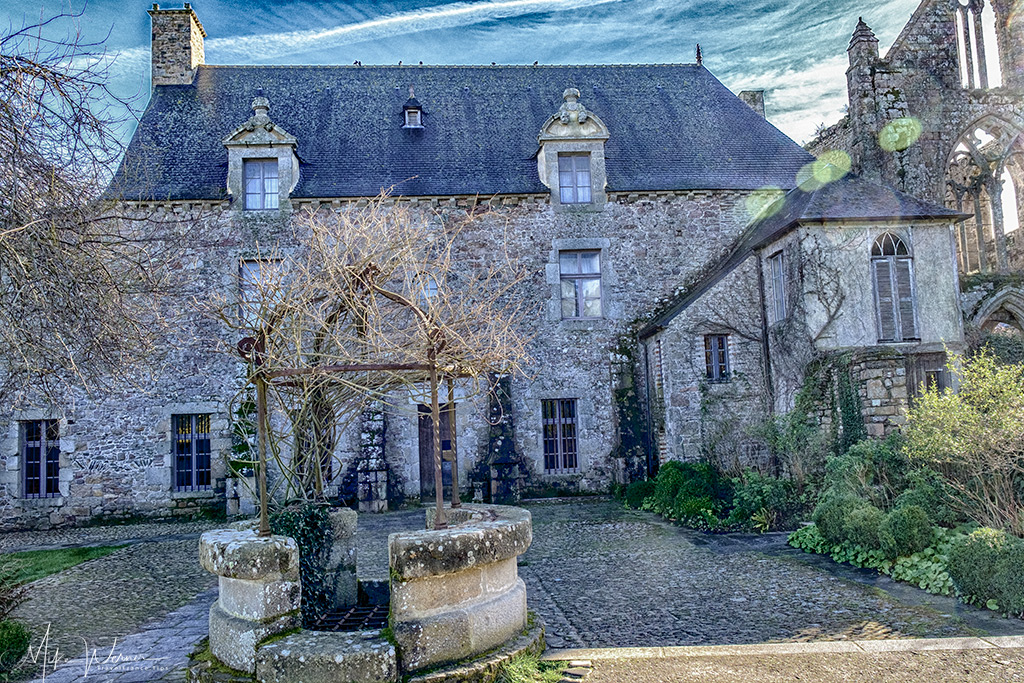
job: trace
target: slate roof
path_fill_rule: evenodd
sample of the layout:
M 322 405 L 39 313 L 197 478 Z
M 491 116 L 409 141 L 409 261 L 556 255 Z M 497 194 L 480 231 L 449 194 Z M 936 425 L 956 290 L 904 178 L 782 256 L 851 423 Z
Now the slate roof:
M 759 218 L 749 224 L 725 254 L 692 285 L 678 295 L 668 308 L 640 331 L 640 338 L 649 337 L 661 329 L 742 263 L 756 250 L 773 242 L 799 225 L 847 221 L 870 222 L 886 222 L 940 220 L 958 221 L 970 217 L 940 205 L 917 199 L 887 186 L 868 181 L 850 173 L 837 180 L 820 186 L 816 183 L 804 186 L 808 191 L 799 187 L 793 189 L 764 210 Z
M 127 199 L 213 199 L 226 197 L 227 154 L 220 141 L 251 116 L 251 101 L 260 87 L 270 101 L 270 119 L 298 138 L 300 181 L 292 197 L 372 196 L 393 185 L 395 194 L 409 196 L 548 192 L 536 175 L 537 136 L 543 124 L 560 106 L 564 89 L 576 86 L 582 93 L 581 102 L 607 123 L 611 136 L 605 145 L 608 191 L 793 188 L 797 172 L 813 158 L 740 100 L 702 66 L 693 65 L 588 66 L 200 66 L 192 86 L 157 86 L 127 151 L 112 190 Z M 423 109 L 423 129 L 403 129 L 403 109 L 412 84 Z

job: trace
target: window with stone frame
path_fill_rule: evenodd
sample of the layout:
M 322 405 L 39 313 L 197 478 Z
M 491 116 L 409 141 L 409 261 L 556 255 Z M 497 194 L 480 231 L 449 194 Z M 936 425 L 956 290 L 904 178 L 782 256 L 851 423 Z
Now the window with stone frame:
M 787 314 L 786 308 L 785 277 L 783 252 L 779 251 L 769 257 L 770 274 L 771 278 L 774 315 L 774 321 L 778 322 L 785 319 Z
M 885 233 L 876 240 L 872 247 L 872 264 L 876 309 L 876 319 L 879 343 L 892 342 L 917 341 L 917 336 L 915 291 L 913 279 L 913 262 L 907 245 L 900 237 L 891 233 Z
M 592 192 L 590 158 L 590 153 L 558 153 L 559 196 L 561 204 L 588 204 L 592 202 Z
M 276 210 L 280 207 L 278 159 L 245 159 L 243 163 L 243 175 L 245 191 L 245 197 L 244 206 L 245 210 Z
M 174 489 L 180 491 L 210 490 L 212 484 L 211 469 L 211 445 L 210 430 L 211 418 L 210 414 L 172 414 L 172 438 L 174 478 Z
M 22 446 L 21 450 L 23 474 L 22 483 L 23 498 L 49 498 L 59 496 L 59 464 L 60 456 L 59 433 L 59 422 L 55 420 L 31 420 L 21 422 Z
M 544 467 L 546 474 L 578 473 L 578 448 L 577 399 L 547 399 L 542 401 L 542 412 Z
M 602 307 L 600 250 L 589 250 L 585 251 L 559 251 L 559 266 L 561 293 L 561 314 L 563 319 L 598 318 L 603 317 Z
M 706 335 L 704 339 L 706 367 L 706 379 L 711 382 L 728 382 L 730 377 L 730 365 L 728 351 L 728 335 Z
M 249 329 L 254 329 L 260 321 L 261 307 L 268 302 L 264 300 L 271 296 L 273 301 L 277 302 L 279 298 L 276 294 L 275 281 L 280 275 L 280 267 L 281 261 L 277 259 L 254 258 L 240 260 L 238 277 L 239 289 L 239 321 Z

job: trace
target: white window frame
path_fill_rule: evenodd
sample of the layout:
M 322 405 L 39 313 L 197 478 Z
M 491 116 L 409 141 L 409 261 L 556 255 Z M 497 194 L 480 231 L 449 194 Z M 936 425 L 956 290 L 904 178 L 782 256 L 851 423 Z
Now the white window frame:
M 559 188 L 559 202 L 563 205 L 588 205 L 593 203 L 593 176 L 590 152 L 559 152 L 557 156 Z M 572 168 L 565 168 L 566 164 Z M 585 165 L 585 169 L 579 167 Z
M 778 322 L 786 318 L 787 312 L 785 286 L 785 262 L 783 252 L 780 250 L 770 256 L 768 260 L 771 278 L 774 309 L 774 321 Z
M 600 319 L 604 317 L 603 283 L 601 275 L 602 267 L 602 249 L 580 249 L 578 250 L 559 250 L 558 255 L 558 262 L 560 286 L 560 306 L 563 320 L 573 320 Z M 583 272 L 584 256 L 595 256 L 597 260 L 597 272 Z M 576 265 L 575 272 L 565 272 L 562 267 L 563 257 L 574 256 Z M 586 296 L 585 283 L 597 280 L 598 296 Z M 593 301 L 597 301 L 598 313 L 588 315 L 586 304 Z M 574 315 L 565 315 L 565 306 L 568 301 L 573 301 L 574 309 Z M 566 286 L 571 286 L 573 292 L 571 297 L 567 295 Z
M 709 334 L 704 336 L 704 346 L 706 370 L 705 377 L 706 381 L 713 383 L 722 383 L 729 382 L 731 378 L 731 362 L 729 350 L 730 342 L 729 334 Z
M 264 158 L 242 159 L 242 176 L 244 203 L 244 211 L 258 211 L 277 210 L 280 206 L 280 175 L 278 158 Z M 255 173 L 250 173 L 255 169 L 260 169 Z M 255 191 L 250 190 L 254 187 L 259 188 Z
M 917 301 L 912 254 L 906 241 L 893 233 L 885 233 L 877 238 L 872 247 L 872 273 L 878 343 L 919 342 L 920 328 L 917 318 Z M 885 328 L 890 320 L 892 326 L 891 330 Z M 887 320 L 885 313 L 891 315 Z

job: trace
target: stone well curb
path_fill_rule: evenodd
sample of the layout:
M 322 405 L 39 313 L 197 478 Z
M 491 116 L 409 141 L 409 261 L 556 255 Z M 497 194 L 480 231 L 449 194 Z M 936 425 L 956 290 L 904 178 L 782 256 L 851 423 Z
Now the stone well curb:
M 802 643 L 772 643 L 737 645 L 600 648 L 581 648 L 550 650 L 541 657 L 547 661 L 590 660 L 644 659 L 690 657 L 717 657 L 770 655 L 841 654 L 857 653 L 910 652 L 945 650 L 972 650 L 1024 648 L 1024 634 L 1019 636 L 873 640 L 821 641 Z

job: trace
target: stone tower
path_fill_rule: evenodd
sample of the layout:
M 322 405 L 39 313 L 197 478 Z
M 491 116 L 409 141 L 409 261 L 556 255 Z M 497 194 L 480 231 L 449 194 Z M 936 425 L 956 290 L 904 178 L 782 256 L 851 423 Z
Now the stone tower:
M 151 53 L 152 73 L 152 83 L 153 87 L 167 85 L 190 85 L 195 75 L 197 67 L 205 63 L 204 46 L 205 31 L 190 3 L 185 3 L 183 9 L 162 9 L 155 3 L 148 12 L 151 17 L 152 31 Z

